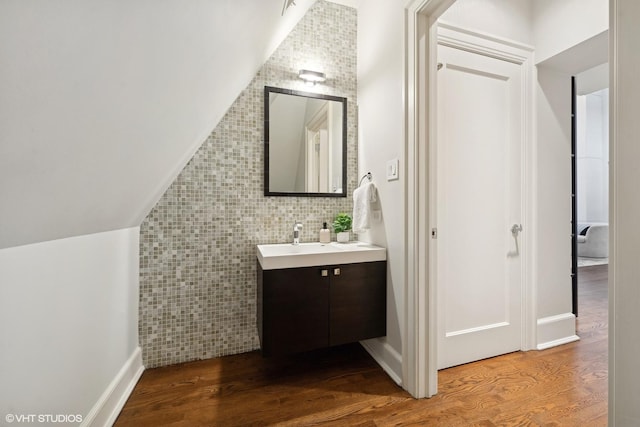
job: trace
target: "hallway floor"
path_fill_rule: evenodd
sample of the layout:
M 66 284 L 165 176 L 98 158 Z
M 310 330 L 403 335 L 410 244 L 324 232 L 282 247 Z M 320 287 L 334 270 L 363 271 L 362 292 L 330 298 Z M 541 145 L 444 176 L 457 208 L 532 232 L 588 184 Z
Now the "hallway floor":
M 117 421 L 115 426 L 303 426 L 316 425 L 339 426 L 575 426 L 607 426 L 607 265 L 579 268 L 579 307 L 578 332 L 580 341 L 542 351 L 519 352 L 439 371 L 439 394 L 430 399 L 414 400 L 391 380 L 358 344 L 279 359 L 265 359 L 257 352 L 146 370 Z

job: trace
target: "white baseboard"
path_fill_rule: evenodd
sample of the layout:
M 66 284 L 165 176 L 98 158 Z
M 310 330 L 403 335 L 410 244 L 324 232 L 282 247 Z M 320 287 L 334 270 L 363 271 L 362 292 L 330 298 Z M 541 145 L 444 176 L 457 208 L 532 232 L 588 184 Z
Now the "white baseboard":
M 537 335 L 538 339 L 537 350 L 542 350 L 576 341 L 580 339 L 576 334 L 575 314 L 570 313 L 564 313 L 564 314 L 542 318 L 537 320 Z
M 141 348 L 137 347 L 116 376 L 93 407 L 82 423 L 82 427 L 111 427 L 114 423 L 123 407 L 138 381 L 144 370 L 141 354 Z
M 400 386 L 402 386 L 402 356 L 391 346 L 383 339 L 377 338 L 359 342 L 363 347 L 391 378 L 395 382 Z

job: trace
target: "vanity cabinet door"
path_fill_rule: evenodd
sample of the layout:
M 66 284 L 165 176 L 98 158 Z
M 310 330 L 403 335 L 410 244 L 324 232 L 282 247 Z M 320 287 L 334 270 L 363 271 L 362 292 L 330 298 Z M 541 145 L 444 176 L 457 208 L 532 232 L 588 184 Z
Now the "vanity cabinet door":
M 258 323 L 263 356 L 279 355 L 294 353 L 327 347 L 329 334 L 328 323 L 329 278 L 328 273 L 323 277 L 322 270 L 327 271 L 327 267 L 312 267 L 288 269 L 268 270 L 262 271 L 258 265 Z
M 334 266 L 329 269 L 331 278 L 329 304 L 329 346 L 338 345 L 386 335 L 386 261 L 362 263 Z

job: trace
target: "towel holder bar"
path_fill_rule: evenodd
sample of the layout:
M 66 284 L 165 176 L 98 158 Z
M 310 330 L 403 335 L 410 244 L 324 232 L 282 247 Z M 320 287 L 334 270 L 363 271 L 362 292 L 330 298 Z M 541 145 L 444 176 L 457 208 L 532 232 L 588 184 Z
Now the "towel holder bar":
M 358 185 L 358 188 L 362 183 L 362 182 L 366 177 L 370 183 L 372 179 L 372 175 L 371 172 L 368 172 L 364 175 L 363 175 Z

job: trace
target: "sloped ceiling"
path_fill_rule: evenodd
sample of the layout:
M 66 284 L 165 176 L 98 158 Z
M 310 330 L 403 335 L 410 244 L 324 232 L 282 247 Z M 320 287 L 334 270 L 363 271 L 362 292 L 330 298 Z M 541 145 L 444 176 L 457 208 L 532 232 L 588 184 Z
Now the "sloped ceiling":
M 0 249 L 54 239 L 138 226 L 263 63 L 305 13 L 315 0 L 299 0 L 281 17 L 283 0 L 135 0 L 126 2 L 70 0 L 8 0 L 0 2 Z

